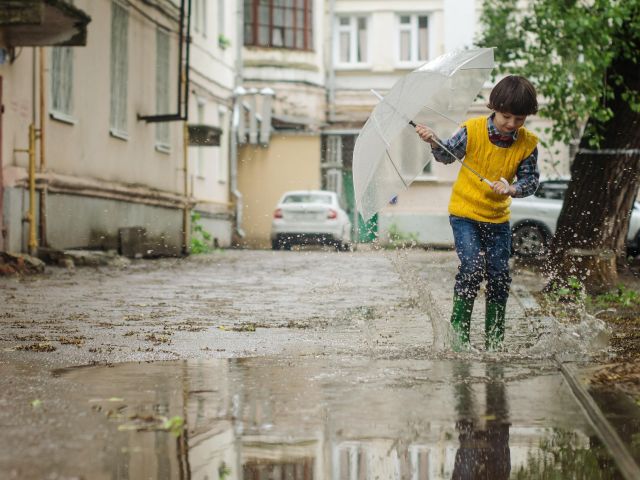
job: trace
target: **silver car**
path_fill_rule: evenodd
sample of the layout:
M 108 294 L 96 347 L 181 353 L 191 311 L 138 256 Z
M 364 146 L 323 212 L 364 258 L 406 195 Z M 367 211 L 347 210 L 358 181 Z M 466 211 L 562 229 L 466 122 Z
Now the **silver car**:
M 347 250 L 351 248 L 351 223 L 347 214 L 340 205 L 338 196 L 335 192 L 319 190 L 291 191 L 284 193 L 277 205 L 273 215 L 271 235 L 272 249 L 277 250 L 281 249 L 290 250 L 292 245 L 315 244 L 333 245 L 339 250 Z
M 538 189 L 534 195 L 523 198 L 514 198 L 511 205 L 512 250 L 515 255 L 522 257 L 535 257 L 545 255 L 548 251 L 549 244 L 556 230 L 557 221 L 562 208 L 565 192 L 568 186 L 568 179 L 541 181 Z M 634 205 L 630 221 L 627 243 L 628 250 L 633 253 L 637 253 L 639 245 L 640 225 L 640 206 L 636 201 Z

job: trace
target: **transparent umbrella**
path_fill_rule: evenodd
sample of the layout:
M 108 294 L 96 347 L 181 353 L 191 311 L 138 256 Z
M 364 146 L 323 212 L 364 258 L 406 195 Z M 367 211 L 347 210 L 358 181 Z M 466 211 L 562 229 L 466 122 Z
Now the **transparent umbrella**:
M 429 144 L 421 140 L 414 128 L 416 123 L 426 125 L 433 129 L 440 138 L 447 138 L 455 131 L 466 116 L 470 106 L 489 77 L 494 66 L 493 48 L 460 50 L 445 54 L 413 71 L 399 80 L 386 95 L 376 106 L 361 131 L 356 141 L 353 157 L 353 174 L 356 205 L 365 222 L 401 191 L 407 188 L 433 158 Z

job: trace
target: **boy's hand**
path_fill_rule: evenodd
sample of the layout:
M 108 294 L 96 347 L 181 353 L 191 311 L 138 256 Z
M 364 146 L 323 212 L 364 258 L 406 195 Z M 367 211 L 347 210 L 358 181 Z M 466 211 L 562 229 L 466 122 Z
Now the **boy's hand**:
M 437 143 L 439 140 L 434 131 L 427 127 L 422 125 L 417 124 L 415 129 L 417 134 L 419 135 L 421 139 L 428 143 L 433 147 L 439 146 Z
M 509 183 L 506 179 L 502 178 L 500 180 L 493 182 L 492 189 L 496 193 L 502 195 L 506 195 L 513 196 L 516 192 L 515 187 Z

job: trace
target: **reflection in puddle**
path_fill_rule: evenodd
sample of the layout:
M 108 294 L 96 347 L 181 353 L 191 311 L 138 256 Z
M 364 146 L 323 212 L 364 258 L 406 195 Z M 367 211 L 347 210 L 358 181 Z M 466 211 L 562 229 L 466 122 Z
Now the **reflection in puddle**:
M 594 435 L 558 373 L 541 365 L 530 366 L 456 361 L 405 360 L 249 358 L 245 359 L 128 364 L 67 370 L 61 373 L 78 387 L 69 396 L 110 425 L 105 446 L 104 475 L 119 479 L 162 478 L 249 480 L 279 480 L 450 479 L 617 478 L 609 457 L 595 445 Z

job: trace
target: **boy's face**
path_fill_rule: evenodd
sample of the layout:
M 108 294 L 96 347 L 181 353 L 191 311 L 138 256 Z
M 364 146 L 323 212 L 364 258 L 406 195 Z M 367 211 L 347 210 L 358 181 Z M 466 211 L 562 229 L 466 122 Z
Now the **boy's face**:
M 499 131 L 503 133 L 511 133 L 524 125 L 527 115 L 515 115 L 510 113 L 504 112 L 500 112 L 496 111 L 494 118 L 494 124 Z

